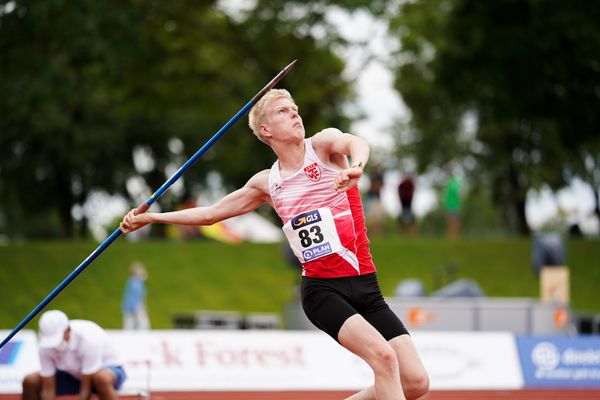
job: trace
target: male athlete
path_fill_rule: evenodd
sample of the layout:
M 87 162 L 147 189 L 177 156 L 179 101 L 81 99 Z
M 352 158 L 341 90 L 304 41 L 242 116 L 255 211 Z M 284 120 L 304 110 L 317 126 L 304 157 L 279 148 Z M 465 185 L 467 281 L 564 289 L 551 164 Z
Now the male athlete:
M 259 139 L 269 145 L 278 157 L 271 169 L 258 172 L 241 188 L 229 194 L 213 205 L 164 213 L 146 213 L 135 216 L 132 209 L 123 220 L 119 228 L 126 234 L 150 223 L 162 223 L 188 225 L 210 225 L 228 218 L 249 212 L 266 203 L 273 206 L 283 223 L 283 230 L 295 254 L 303 265 L 301 294 L 304 311 L 312 322 L 350 351 L 364 359 L 374 371 L 375 384 L 349 398 L 355 400 L 366 399 L 391 400 L 420 398 L 428 391 L 429 380 L 411 338 L 401 322 L 385 302 L 379 288 L 369 248 L 360 196 L 357 185 L 369 156 L 369 147 L 365 140 L 332 128 L 325 129 L 308 139 L 296 104 L 286 90 L 272 89 L 250 110 L 249 125 Z M 348 157 L 353 161 L 350 167 Z
M 39 321 L 39 352 L 41 371 L 27 375 L 23 381 L 22 400 L 33 400 L 37 399 L 50 400 L 63 395 L 79 394 L 79 399 L 89 399 L 94 392 L 100 400 L 109 400 L 118 399 L 117 391 L 127 377 L 121 365 L 120 358 L 104 330 L 94 322 L 85 320 L 69 320 L 63 312 L 58 310 L 51 310 L 42 314 Z

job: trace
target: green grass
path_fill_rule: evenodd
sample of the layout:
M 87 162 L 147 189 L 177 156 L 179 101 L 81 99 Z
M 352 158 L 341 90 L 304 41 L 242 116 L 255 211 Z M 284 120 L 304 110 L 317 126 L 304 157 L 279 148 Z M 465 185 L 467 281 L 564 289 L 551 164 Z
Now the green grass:
M 92 319 L 107 328 L 121 328 L 120 304 L 124 285 L 133 260 L 143 261 L 148 271 L 148 307 L 153 328 L 171 328 L 173 313 L 200 309 L 215 310 L 236 310 L 244 312 L 281 312 L 284 304 L 293 298 L 293 288 L 299 273 L 286 264 L 279 245 L 259 245 L 251 244 L 229 245 L 206 241 L 190 242 L 145 242 L 132 244 L 123 240 L 112 245 L 61 293 L 47 308 L 61 308 L 72 318 Z M 467 277 L 476 280 L 488 296 L 539 297 L 539 283 L 531 268 L 530 239 L 464 239 L 460 240 L 394 237 L 373 238 L 372 250 L 384 296 L 391 296 L 398 281 L 407 278 L 422 279 L 430 292 L 434 290 L 434 272 L 452 263 L 458 267 L 456 278 Z M 39 242 L 0 247 L 0 278 L 2 298 L 1 328 L 12 329 L 53 289 L 91 253 L 97 245 L 87 242 Z M 597 292 L 600 282 L 600 242 L 577 240 L 568 242 L 567 263 L 571 270 L 571 291 L 572 307 L 578 312 L 600 312 L 600 297 Z M 37 318 L 27 327 L 36 328 Z

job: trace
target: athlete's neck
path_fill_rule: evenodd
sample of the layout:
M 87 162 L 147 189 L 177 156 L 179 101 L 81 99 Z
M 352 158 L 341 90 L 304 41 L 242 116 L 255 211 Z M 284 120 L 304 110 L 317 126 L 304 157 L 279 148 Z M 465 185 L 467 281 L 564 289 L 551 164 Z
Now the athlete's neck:
M 278 157 L 279 172 L 282 178 L 285 178 L 290 176 L 297 172 L 302 166 L 304 162 L 305 152 L 305 143 L 303 139 L 301 142 L 291 144 L 289 143 L 278 149 L 274 149 Z

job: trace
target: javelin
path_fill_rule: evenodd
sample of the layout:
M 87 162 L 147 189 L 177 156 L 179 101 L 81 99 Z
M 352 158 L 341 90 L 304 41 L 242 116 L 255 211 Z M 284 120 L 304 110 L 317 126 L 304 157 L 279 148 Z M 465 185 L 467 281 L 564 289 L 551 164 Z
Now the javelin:
M 146 212 L 156 200 L 162 196 L 166 190 L 182 176 L 227 130 L 254 105 L 289 72 L 297 60 L 294 60 L 282 70 L 242 108 L 217 132 L 187 161 L 152 195 L 135 209 L 135 215 Z M 72 272 L 18 324 L 16 328 L 4 339 L 0 345 L 0 349 L 51 301 L 73 280 L 89 265 L 115 240 L 123 233 L 118 227 L 111 235 L 107 238 Z

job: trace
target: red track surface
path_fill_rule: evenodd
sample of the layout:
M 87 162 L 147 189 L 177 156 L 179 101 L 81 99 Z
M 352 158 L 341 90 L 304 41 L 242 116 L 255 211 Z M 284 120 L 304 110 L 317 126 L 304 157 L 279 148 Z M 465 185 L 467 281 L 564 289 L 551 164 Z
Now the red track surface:
M 542 400 L 600 400 L 600 390 L 562 390 L 529 390 L 507 391 L 432 391 L 420 400 Z M 315 392 L 302 391 L 304 392 L 188 392 L 152 393 L 148 400 L 339 400 L 349 396 L 353 392 L 329 392 L 325 391 Z M 0 395 L 0 400 L 18 400 L 21 396 L 15 395 Z M 128 396 L 122 398 L 133 399 L 144 399 L 139 396 Z M 65 400 L 77 399 L 77 397 L 70 396 L 60 398 Z

